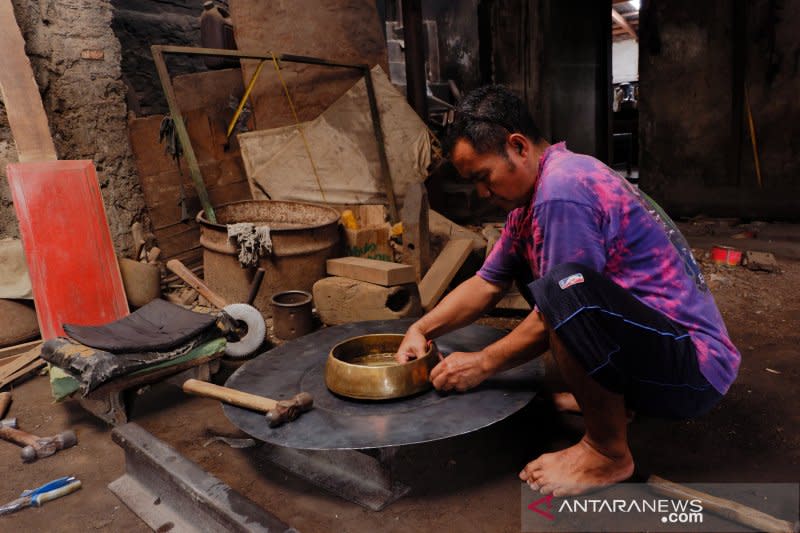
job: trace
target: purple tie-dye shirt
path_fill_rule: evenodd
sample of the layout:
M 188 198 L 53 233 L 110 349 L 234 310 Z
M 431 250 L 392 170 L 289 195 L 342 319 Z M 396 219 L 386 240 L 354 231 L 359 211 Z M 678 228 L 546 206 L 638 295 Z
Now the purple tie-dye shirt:
M 529 206 L 516 209 L 509 214 L 501 236 L 477 275 L 491 283 L 502 284 L 514 279 L 533 280 L 545 275 L 551 268 L 563 263 L 576 262 L 589 266 L 629 291 L 640 301 L 664 314 L 687 330 L 695 344 L 700 370 L 714 388 L 724 395 L 737 375 L 740 356 L 730 339 L 718 309 L 686 241 L 671 221 L 653 201 L 595 158 L 570 152 L 562 142 L 549 147 L 541 158 L 535 192 Z

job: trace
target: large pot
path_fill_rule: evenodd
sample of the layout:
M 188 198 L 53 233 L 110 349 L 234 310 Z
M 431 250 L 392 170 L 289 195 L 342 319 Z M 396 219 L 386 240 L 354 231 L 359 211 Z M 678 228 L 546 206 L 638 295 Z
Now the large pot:
M 253 305 L 261 311 L 264 316 L 271 316 L 271 298 L 274 293 L 290 290 L 300 290 L 310 292 L 314 282 L 326 276 L 326 260 L 337 255 L 340 235 L 338 229 L 339 212 L 332 208 L 313 204 L 282 201 L 243 201 L 222 205 L 215 209 L 218 224 L 209 222 L 202 211 L 196 216 L 201 228 L 200 244 L 203 248 L 204 278 L 207 285 L 230 303 L 244 302 L 248 296 L 250 285 L 258 267 L 242 268 L 238 260 L 238 245 L 227 236 L 227 224 L 249 222 L 258 225 L 269 225 L 273 249 L 271 255 L 260 258 L 258 266 L 265 269 L 264 279 Z

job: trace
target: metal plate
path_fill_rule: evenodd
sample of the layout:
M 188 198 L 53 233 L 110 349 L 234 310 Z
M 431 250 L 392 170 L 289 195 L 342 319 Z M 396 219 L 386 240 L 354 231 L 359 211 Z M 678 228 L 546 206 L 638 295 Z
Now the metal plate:
M 228 419 L 240 429 L 256 438 L 276 445 L 307 450 L 361 449 L 406 445 L 447 438 L 475 431 L 504 419 L 523 407 L 535 396 L 536 378 L 543 374 L 543 367 L 539 359 L 494 376 L 467 393 L 442 394 L 432 390 L 408 398 L 383 401 L 360 401 L 336 396 L 328 390 L 324 382 L 324 366 L 329 350 L 341 341 L 354 336 L 375 333 L 404 333 L 413 320 L 399 320 L 362 322 L 327 328 L 287 343 L 268 352 L 245 364 L 228 379 L 225 386 L 279 400 L 290 398 L 302 390 L 314 396 L 314 408 L 294 421 L 277 428 L 270 428 L 262 414 L 225 404 L 223 408 Z M 435 339 L 440 351 L 445 354 L 455 351 L 477 351 L 505 335 L 503 331 L 484 326 L 472 325 Z

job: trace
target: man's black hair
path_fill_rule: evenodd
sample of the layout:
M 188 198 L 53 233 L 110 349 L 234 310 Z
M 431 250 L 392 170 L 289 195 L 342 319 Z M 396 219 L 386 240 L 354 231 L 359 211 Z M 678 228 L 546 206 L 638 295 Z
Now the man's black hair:
M 521 133 L 535 142 L 540 140 L 541 135 L 524 102 L 503 85 L 487 85 L 472 91 L 464 97 L 457 107 L 455 121 L 450 127 L 444 145 L 445 155 L 449 157 L 456 142 L 460 139 L 468 140 L 478 153 L 495 153 L 506 156 L 506 141 L 509 133 Z

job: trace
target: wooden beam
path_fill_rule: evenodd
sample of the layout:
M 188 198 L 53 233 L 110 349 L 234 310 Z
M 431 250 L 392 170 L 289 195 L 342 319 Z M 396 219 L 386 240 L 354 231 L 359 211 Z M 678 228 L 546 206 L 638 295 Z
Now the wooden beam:
M 448 242 L 419 285 L 419 290 L 423 308 L 427 312 L 437 304 L 460 268 L 466 260 L 472 249 L 472 241 L 468 239 L 454 239 Z
M 626 31 L 638 42 L 638 36 L 634 29 L 630 25 L 625 18 L 620 15 L 612 6 L 611 12 L 612 20 L 620 26 Z
M 47 118 L 29 60 L 25 52 L 25 43 L 14 15 L 12 3 L 4 0 L 0 5 L 0 51 L 0 94 L 4 103 L 20 162 L 35 161 L 56 160 L 57 156 L 50 131 Z

